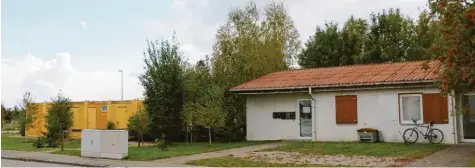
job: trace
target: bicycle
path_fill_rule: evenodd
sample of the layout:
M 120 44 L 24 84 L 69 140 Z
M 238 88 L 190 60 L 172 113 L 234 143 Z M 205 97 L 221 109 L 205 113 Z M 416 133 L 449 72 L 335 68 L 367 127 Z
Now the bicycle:
M 441 130 L 436 128 L 432 128 L 433 124 L 432 120 L 428 125 L 419 124 L 418 125 L 417 120 L 413 119 L 413 121 L 415 125 L 415 127 L 406 129 L 403 134 L 404 143 L 409 144 L 413 144 L 417 142 L 419 138 L 419 133 L 422 135 L 424 139 L 428 139 L 432 144 L 437 144 L 443 141 L 444 135 Z M 415 135 L 415 140 L 413 141 L 407 140 L 409 139 L 407 136 L 413 137 L 411 136 Z M 426 128 L 426 132 L 424 133 L 418 128 Z

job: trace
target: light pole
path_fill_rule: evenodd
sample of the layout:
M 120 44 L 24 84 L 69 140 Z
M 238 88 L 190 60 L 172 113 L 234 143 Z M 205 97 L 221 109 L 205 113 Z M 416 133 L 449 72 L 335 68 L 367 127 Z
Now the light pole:
M 123 71 L 121 70 L 118 71 L 121 73 L 121 100 L 123 100 Z

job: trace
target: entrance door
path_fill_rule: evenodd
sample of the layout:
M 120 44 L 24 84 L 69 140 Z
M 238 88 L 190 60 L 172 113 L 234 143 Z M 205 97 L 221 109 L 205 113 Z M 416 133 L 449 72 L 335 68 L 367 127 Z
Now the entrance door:
M 462 122 L 463 126 L 463 140 L 469 142 L 475 142 L 475 94 L 467 94 L 469 95 L 464 95 L 462 100 L 463 106 L 468 108 L 468 111 L 462 116 L 463 120 Z
M 95 129 L 96 127 L 96 108 L 88 108 L 87 113 L 87 119 L 88 117 L 87 124 L 87 128 L 91 128 Z
M 118 129 L 126 129 L 127 127 L 128 118 L 127 115 L 127 108 L 117 108 L 116 119 L 116 125 Z
M 311 100 L 299 100 L 299 109 L 300 129 L 300 137 L 303 138 L 312 138 L 312 105 Z

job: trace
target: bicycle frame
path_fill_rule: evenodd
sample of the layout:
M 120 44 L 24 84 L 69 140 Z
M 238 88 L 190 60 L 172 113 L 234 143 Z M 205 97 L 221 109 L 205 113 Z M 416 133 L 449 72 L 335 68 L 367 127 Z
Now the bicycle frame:
M 430 123 L 426 125 L 422 124 L 417 124 L 416 120 L 413 120 L 415 124 L 415 127 L 412 128 L 415 130 L 422 135 L 423 135 L 423 138 L 427 138 L 428 135 L 430 130 L 431 130 L 432 126 L 432 124 Z M 424 133 L 418 128 L 426 128 L 426 129 L 425 133 Z

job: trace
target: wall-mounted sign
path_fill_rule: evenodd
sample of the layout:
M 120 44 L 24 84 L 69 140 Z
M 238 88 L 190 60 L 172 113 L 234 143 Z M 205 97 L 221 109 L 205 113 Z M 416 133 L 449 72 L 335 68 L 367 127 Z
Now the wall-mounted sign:
M 102 105 L 101 110 L 103 112 L 107 112 L 107 105 Z
M 310 107 L 303 107 L 303 108 L 302 112 L 305 113 L 310 113 L 311 111 Z

